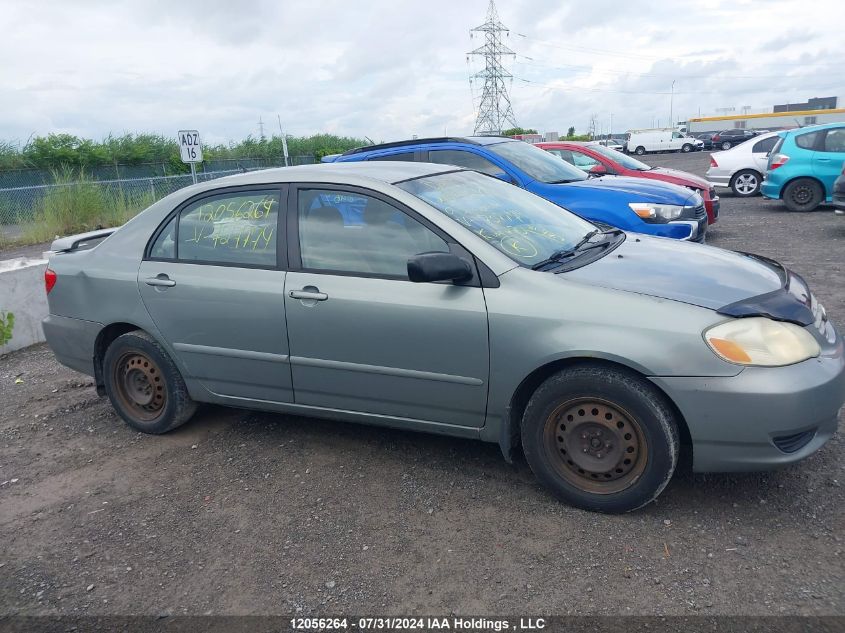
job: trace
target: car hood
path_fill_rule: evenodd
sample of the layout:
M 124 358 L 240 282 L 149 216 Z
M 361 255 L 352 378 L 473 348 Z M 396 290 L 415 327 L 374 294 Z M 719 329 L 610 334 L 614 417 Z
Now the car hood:
M 766 259 L 706 246 L 663 238 L 655 238 L 637 234 L 628 234 L 626 241 L 608 255 L 588 265 L 561 274 L 569 279 L 596 286 L 638 293 L 686 303 L 715 310 L 784 289 L 788 272 L 776 263 Z
M 670 177 L 678 180 L 678 184 L 685 186 L 692 186 L 701 189 L 709 189 L 709 183 L 704 179 L 693 174 L 679 170 L 667 168 L 658 167 L 643 173 L 648 174 L 659 175 L 662 177 Z
M 659 203 L 686 205 L 692 204 L 691 199 L 693 192 L 679 185 L 661 181 L 623 176 L 606 176 L 563 184 L 563 186 L 604 191 L 612 190 L 627 193 L 637 200 Z

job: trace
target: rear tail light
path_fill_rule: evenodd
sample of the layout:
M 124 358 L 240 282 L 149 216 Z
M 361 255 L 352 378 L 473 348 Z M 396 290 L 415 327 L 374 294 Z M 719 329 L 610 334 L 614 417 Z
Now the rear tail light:
M 710 161 L 710 166 L 713 167 L 718 167 L 718 165 L 715 159 L 714 159 L 711 154 Z
M 46 292 L 48 295 L 55 285 L 57 280 L 57 276 L 55 272 L 50 268 L 46 268 L 44 275 Z
M 771 159 L 769 167 L 770 171 L 776 169 L 788 162 L 789 158 L 786 154 L 775 154 Z

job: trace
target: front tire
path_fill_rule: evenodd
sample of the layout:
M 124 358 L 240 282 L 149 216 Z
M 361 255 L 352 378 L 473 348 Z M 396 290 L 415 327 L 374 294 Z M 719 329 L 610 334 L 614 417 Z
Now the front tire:
M 639 146 L 635 149 L 635 153 L 640 156 L 645 154 L 645 149 L 643 146 Z
M 681 150 L 683 153 L 687 153 L 691 152 L 692 148 L 693 147 L 689 144 L 684 144 L 681 149 Z
M 153 434 L 162 434 L 174 429 L 188 421 L 196 410 L 196 404 L 190 397 L 183 379 L 175 364 L 161 345 L 145 332 L 139 330 L 124 334 L 115 339 L 107 349 L 103 361 L 103 374 L 106 392 L 115 410 L 128 425 L 141 432 Z
M 808 178 L 799 178 L 789 183 L 783 191 L 783 200 L 789 211 L 796 212 L 806 212 L 814 210 L 822 202 L 824 194 L 821 185 L 815 180 Z
M 761 175 L 757 172 L 753 170 L 742 170 L 733 176 L 730 183 L 730 186 L 734 194 L 739 197 L 748 197 L 753 196 L 759 193 L 762 179 Z
M 521 432 L 524 454 L 534 474 L 555 496 L 569 504 L 583 509 L 611 513 L 629 512 L 652 502 L 669 482 L 677 464 L 679 445 L 677 422 L 671 407 L 655 387 L 633 372 L 596 365 L 583 365 L 562 370 L 543 382 L 530 399 L 523 417 Z

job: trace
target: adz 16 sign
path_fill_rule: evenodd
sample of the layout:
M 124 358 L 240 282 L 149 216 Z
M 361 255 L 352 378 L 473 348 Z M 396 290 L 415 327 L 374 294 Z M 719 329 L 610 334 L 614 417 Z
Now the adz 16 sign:
M 185 163 L 193 163 L 202 162 L 202 149 L 200 137 L 198 131 L 194 130 L 180 130 L 178 133 L 181 160 Z

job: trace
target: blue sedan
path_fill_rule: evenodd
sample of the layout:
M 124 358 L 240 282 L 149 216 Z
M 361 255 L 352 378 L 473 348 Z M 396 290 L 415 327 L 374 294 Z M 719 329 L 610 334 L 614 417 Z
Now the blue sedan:
M 530 144 L 503 137 L 465 137 L 457 138 L 417 139 L 358 148 L 337 156 L 325 157 L 323 162 L 374 161 L 406 161 L 456 165 L 492 175 L 534 193 L 586 219 L 630 231 L 677 239 L 704 242 L 708 223 L 703 201 L 700 194 L 680 186 L 634 178 L 611 176 L 591 179 L 582 171 L 560 159 Z

